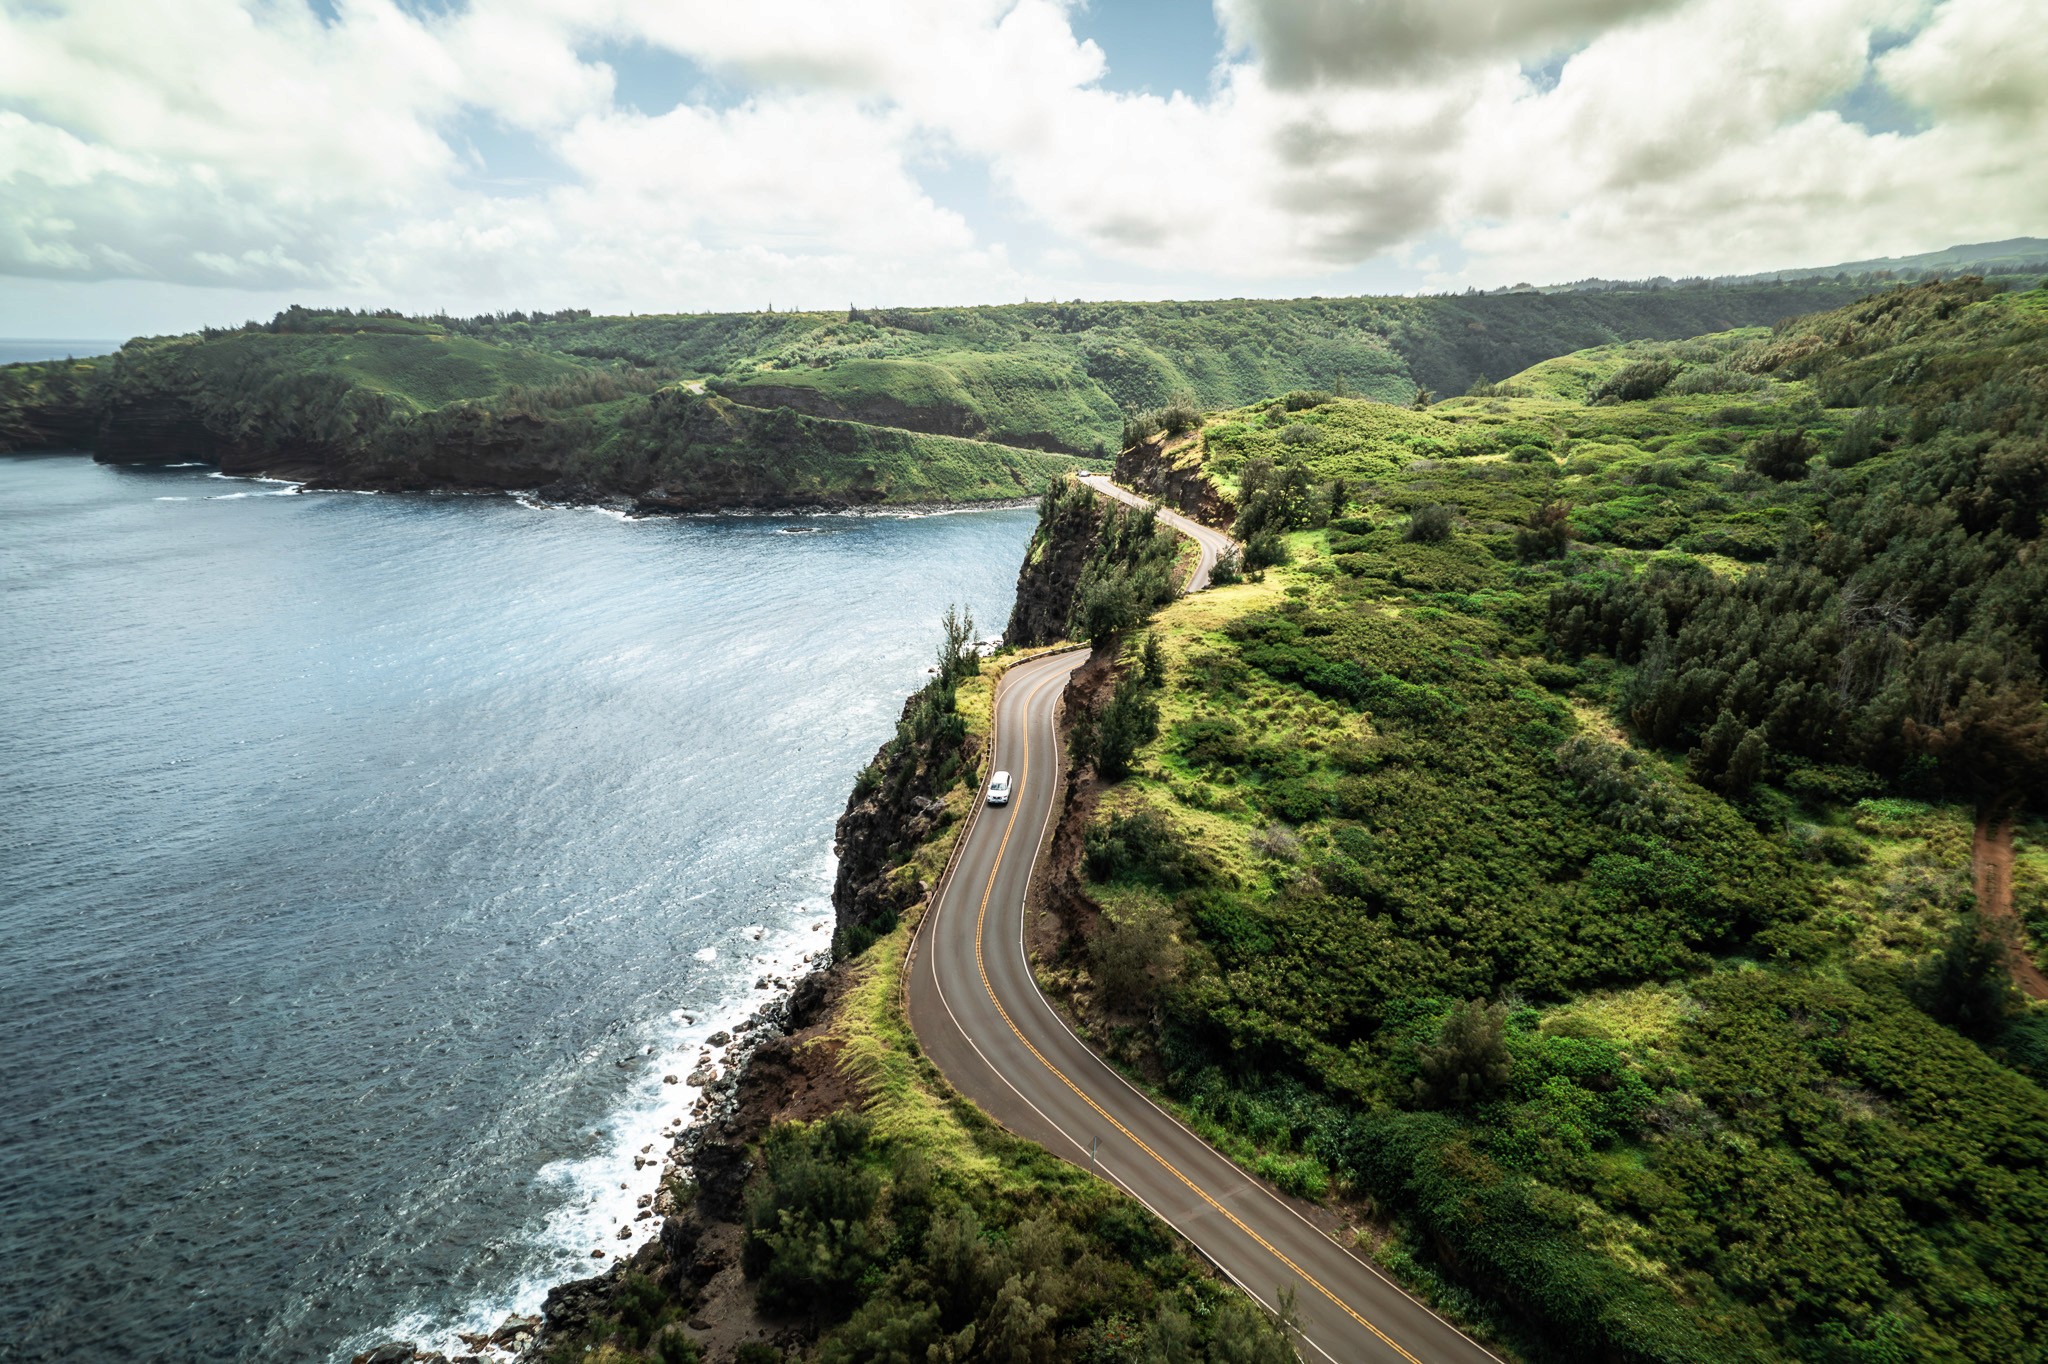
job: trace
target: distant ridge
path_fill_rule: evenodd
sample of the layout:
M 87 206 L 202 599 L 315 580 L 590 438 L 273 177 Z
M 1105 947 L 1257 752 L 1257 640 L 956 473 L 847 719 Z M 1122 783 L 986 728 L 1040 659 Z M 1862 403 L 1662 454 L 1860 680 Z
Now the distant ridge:
M 1555 293 L 1722 286 L 1847 277 L 1848 282 L 1875 284 L 1963 273 L 2016 276 L 2048 272 L 2048 238 L 2019 237 L 2002 241 L 1952 246 L 1945 249 L 1899 257 L 1884 257 L 1820 266 L 1792 268 L 1735 275 L 1617 279 L 1594 277 L 1562 284 L 1539 286 L 1522 284 L 1486 291 L 1490 293 L 1534 292 Z

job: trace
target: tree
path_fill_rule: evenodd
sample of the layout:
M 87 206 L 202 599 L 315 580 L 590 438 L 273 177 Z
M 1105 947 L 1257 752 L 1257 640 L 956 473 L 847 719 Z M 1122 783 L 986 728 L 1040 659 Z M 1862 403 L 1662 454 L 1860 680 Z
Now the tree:
M 980 671 L 979 654 L 974 642 L 975 625 L 970 608 L 948 605 L 942 620 L 942 639 L 936 659 L 938 679 L 941 685 L 949 688 Z
M 1403 538 L 1411 542 L 1428 543 L 1441 542 L 1450 535 L 1455 512 L 1452 507 L 1441 504 L 1425 504 L 1414 508 Z
M 1035 1303 L 1019 1275 L 1012 1274 L 999 1289 L 983 1323 L 976 1342 L 980 1358 L 991 1364 L 1051 1364 L 1056 1346 L 1052 1325 L 1054 1310 L 1050 1304 Z
M 1265 529 L 1251 535 L 1245 540 L 1243 555 L 1244 566 L 1248 570 L 1256 570 L 1287 563 L 1289 557 L 1286 544 L 1277 530 Z
M 1544 503 L 1531 513 L 1525 526 L 1516 533 L 1516 547 L 1519 558 L 1530 561 L 1554 559 L 1563 556 L 1573 536 L 1570 520 L 1571 504 L 1560 500 Z
M 1119 681 L 1110 700 L 1093 720 L 1092 755 L 1097 773 L 1107 781 L 1118 781 L 1128 774 L 1137 749 L 1157 735 L 1159 720 L 1158 706 L 1142 676 L 1127 675 Z
M 2015 998 L 2007 961 L 2007 946 L 2000 940 L 1985 933 L 1976 913 L 1964 915 L 1941 950 L 1925 967 L 1917 983 L 1921 1004 L 1932 1017 L 1977 1040 L 1991 1040 L 2002 1030 Z
M 1165 662 L 1158 641 L 1157 632 L 1153 631 L 1147 634 L 1139 655 L 1139 667 L 1140 675 L 1147 687 L 1158 688 L 1165 682 Z
M 1762 777 L 1768 756 L 1768 745 L 1759 729 L 1750 729 L 1743 735 L 1730 756 L 1722 784 L 1725 791 L 1732 796 L 1746 795 Z
M 1421 1075 L 1413 1084 L 1418 1099 L 1437 1107 L 1464 1106 L 1479 1102 L 1499 1090 L 1511 1073 L 1512 1063 L 1505 1046 L 1505 1006 L 1474 1000 L 1454 1008 L 1443 1024 L 1437 1043 L 1415 1048 Z
M 1119 566 L 1090 564 L 1084 571 L 1078 590 L 1078 629 L 1082 637 L 1092 642 L 1108 639 L 1136 623 L 1141 611 L 1130 575 Z
M 1793 482 L 1807 478 L 1810 461 L 1818 451 L 1802 427 L 1792 431 L 1777 430 L 1761 433 L 1752 440 L 1745 456 L 1746 464 L 1753 472 L 1777 482 Z

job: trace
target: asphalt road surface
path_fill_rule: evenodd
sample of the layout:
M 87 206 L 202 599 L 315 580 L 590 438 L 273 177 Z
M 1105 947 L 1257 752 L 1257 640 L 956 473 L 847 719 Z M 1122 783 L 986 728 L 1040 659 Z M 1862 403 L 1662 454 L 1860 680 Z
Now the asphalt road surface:
M 1162 506 L 1157 506 L 1158 520 L 1196 542 L 1201 556 L 1196 570 L 1186 587 L 1187 592 L 1201 591 L 1208 586 L 1210 574 L 1221 554 L 1237 547 L 1227 535 Z M 1082 473 L 1079 480 L 1101 493 L 1136 507 L 1155 507 L 1155 503 L 1112 482 L 1106 475 Z
M 1439 1318 L 1311 1221 L 1301 1206 L 1258 1183 L 1149 1100 L 1074 1037 L 1036 988 L 1021 937 L 1026 893 L 1053 818 L 1061 761 L 1054 709 L 1070 675 L 1088 656 L 1076 650 L 1022 662 L 1007 673 L 998 691 L 993 769 L 1012 773 L 1015 794 L 1005 807 L 978 806 L 952 871 L 913 946 L 908 995 L 910 1020 L 923 1048 L 951 1082 L 1003 1126 L 1116 1183 L 1187 1238 L 1251 1296 L 1272 1310 L 1291 1291 L 1299 1321 L 1298 1346 L 1308 1364 L 1499 1364 L 1494 1356 Z

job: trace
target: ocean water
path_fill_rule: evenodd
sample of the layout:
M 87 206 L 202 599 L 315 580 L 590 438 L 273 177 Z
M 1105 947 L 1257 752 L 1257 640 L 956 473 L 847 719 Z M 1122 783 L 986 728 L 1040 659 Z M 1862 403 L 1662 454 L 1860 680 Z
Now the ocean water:
M 992 633 L 1006 614 L 1032 513 L 1013 510 L 909 518 L 797 517 L 633 521 L 494 498 L 307 494 L 187 468 L 105 468 L 76 456 L 0 457 L 0 1360 L 328 1360 L 400 1332 L 426 1343 L 535 1305 L 550 1282 L 588 1273 L 658 1173 L 631 1160 L 691 1097 L 661 1076 L 690 1070 L 703 1037 L 766 999 L 754 981 L 827 946 L 832 826 L 852 780 L 925 672 L 945 605 L 965 602 Z
M 84 358 L 108 355 L 121 348 L 121 341 L 101 339 L 44 339 L 0 338 L 0 364 L 73 358 Z

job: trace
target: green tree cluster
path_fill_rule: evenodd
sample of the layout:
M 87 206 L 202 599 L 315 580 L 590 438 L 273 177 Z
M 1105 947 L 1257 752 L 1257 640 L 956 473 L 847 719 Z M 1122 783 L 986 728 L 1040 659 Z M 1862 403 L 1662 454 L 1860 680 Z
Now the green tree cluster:
M 1227 1289 L 1200 1275 L 1159 1223 L 1076 1173 L 1024 1184 L 1007 1196 L 936 1173 L 912 1147 L 878 1136 L 866 1118 L 841 1111 L 816 1122 L 772 1127 L 761 1147 L 760 1174 L 748 1193 L 741 1264 L 765 1313 L 807 1320 L 824 1333 L 816 1357 L 831 1364 L 1042 1364 L 1080 1358 L 1207 1364 L 1284 1364 L 1293 1354 L 1278 1326 Z

